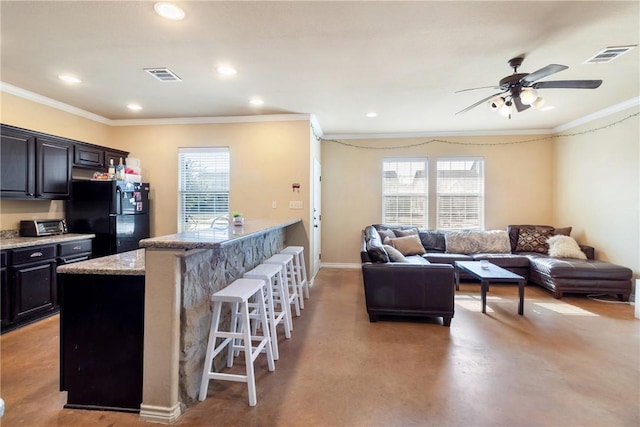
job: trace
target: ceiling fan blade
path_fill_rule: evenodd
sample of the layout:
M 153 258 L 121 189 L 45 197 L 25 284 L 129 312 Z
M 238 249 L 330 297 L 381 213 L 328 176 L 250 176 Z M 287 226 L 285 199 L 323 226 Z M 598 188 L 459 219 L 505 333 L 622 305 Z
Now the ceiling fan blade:
M 568 68 L 567 66 L 555 64 L 551 64 L 527 75 L 519 81 L 525 85 L 527 85 L 536 81 L 540 79 Z
M 602 80 L 567 80 L 565 81 L 552 81 L 538 82 L 531 85 L 534 89 L 550 88 L 589 89 L 593 89 L 597 88 L 602 84 Z
M 512 98 L 518 112 L 520 112 L 530 108 L 530 105 L 523 104 L 519 96 L 515 96 Z
M 463 92 L 470 91 L 474 90 L 491 88 L 495 89 L 499 89 L 499 87 L 494 85 L 492 86 L 488 86 L 482 87 L 470 88 L 456 91 L 453 93 L 458 93 Z
M 503 94 L 507 91 L 503 91 L 489 96 L 469 106 L 462 110 L 455 113 L 455 115 L 463 113 L 470 110 L 483 103 L 495 97 Z

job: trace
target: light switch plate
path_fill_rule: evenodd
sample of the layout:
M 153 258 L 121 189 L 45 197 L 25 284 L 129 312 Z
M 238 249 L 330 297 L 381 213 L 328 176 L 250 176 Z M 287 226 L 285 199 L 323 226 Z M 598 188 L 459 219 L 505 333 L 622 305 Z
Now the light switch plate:
M 290 209 L 303 209 L 303 202 L 301 201 L 290 201 L 289 206 Z

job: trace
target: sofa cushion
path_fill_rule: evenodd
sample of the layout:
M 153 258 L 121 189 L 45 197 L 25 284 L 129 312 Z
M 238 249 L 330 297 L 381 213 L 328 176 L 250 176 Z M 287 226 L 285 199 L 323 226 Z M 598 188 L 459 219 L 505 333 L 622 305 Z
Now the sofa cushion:
M 444 253 L 446 250 L 445 232 L 441 230 L 419 230 L 419 236 L 424 248 L 428 252 L 435 252 Z
M 568 278 L 581 279 L 604 280 L 630 280 L 632 276 L 632 270 L 628 268 L 606 262 L 595 260 L 587 260 L 563 258 L 555 258 L 540 254 L 531 254 L 526 256 L 530 259 L 530 269 L 553 278 Z
M 454 264 L 455 261 L 473 261 L 473 258 L 469 255 L 461 254 L 439 253 L 428 253 L 422 256 L 431 263 L 448 264 Z
M 404 256 L 411 255 L 420 255 L 426 252 L 420 240 L 418 235 L 411 235 L 403 237 L 389 238 L 385 239 L 384 243 L 392 246 L 401 252 Z
M 394 230 L 386 229 L 379 229 L 377 230 L 382 241 L 383 243 L 386 238 L 394 238 L 396 237 L 394 232 L 392 231 Z
M 526 255 L 508 254 L 490 254 L 485 253 L 481 254 L 476 254 L 472 255 L 472 259 L 475 261 L 487 260 L 494 264 L 504 268 L 528 268 L 530 263 L 529 259 Z
M 365 236 L 366 248 L 367 252 L 369 256 L 373 262 L 389 262 L 389 258 L 384 248 L 378 232 L 375 228 L 371 226 L 367 226 L 364 231 Z
M 564 235 L 554 235 L 547 240 L 549 247 L 548 254 L 553 257 L 568 258 L 583 259 L 587 258 L 580 248 L 576 241 L 571 237 Z
M 383 245 L 383 246 L 385 250 L 388 255 L 391 262 L 408 262 L 404 255 L 398 250 L 395 248 L 389 245 Z
M 508 234 L 503 230 L 497 230 L 481 231 L 471 230 L 469 231 L 454 231 L 448 232 L 445 236 L 447 253 L 467 254 L 488 253 L 510 253 L 511 251 Z
M 547 242 L 548 238 L 553 235 L 553 230 L 545 230 L 530 228 L 519 229 L 518 241 L 515 252 L 528 252 L 547 253 L 549 248 Z

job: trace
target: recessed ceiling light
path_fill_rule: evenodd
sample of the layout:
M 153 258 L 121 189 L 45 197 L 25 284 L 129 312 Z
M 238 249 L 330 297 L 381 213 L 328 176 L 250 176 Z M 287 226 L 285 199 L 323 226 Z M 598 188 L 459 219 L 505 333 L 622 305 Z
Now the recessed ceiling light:
M 127 108 L 133 111 L 139 111 L 143 108 L 140 105 L 136 104 L 131 104 L 127 105 Z
M 71 84 L 76 84 L 81 82 L 81 80 L 71 75 L 59 75 L 58 77 L 59 79 Z
M 265 102 L 261 99 L 257 98 L 253 98 L 248 102 L 253 105 L 263 105 L 264 103 Z
M 216 70 L 219 74 L 227 76 L 231 76 L 237 74 L 237 70 L 230 66 L 225 66 L 218 66 Z
M 370 112 L 366 114 L 366 117 L 371 118 L 377 117 L 377 113 L 373 112 Z
M 173 20 L 182 20 L 185 16 L 185 12 L 179 7 L 174 4 L 167 2 L 159 2 L 154 4 L 154 9 L 156 13 L 165 18 Z

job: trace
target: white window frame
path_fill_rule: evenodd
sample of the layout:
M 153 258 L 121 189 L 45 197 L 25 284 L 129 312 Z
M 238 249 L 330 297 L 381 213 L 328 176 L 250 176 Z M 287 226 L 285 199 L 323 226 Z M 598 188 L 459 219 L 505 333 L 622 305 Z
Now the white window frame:
M 214 218 L 229 215 L 230 169 L 230 156 L 228 147 L 206 147 L 196 148 L 178 148 L 178 232 L 195 231 L 210 229 Z M 187 199 L 197 202 L 188 207 Z
M 411 225 L 421 228 L 428 228 L 429 200 L 428 169 L 428 158 L 422 157 L 418 158 L 389 158 L 383 159 L 382 168 L 382 223 L 390 225 Z M 402 200 L 404 210 L 399 206 Z M 390 177 L 390 173 L 395 173 L 394 177 Z M 422 171 L 422 178 L 417 174 Z
M 436 229 L 457 230 L 467 229 L 484 230 L 484 157 L 444 157 L 436 159 Z M 445 178 L 445 170 L 450 171 Z M 445 169 L 441 169 L 442 166 L 449 166 Z

